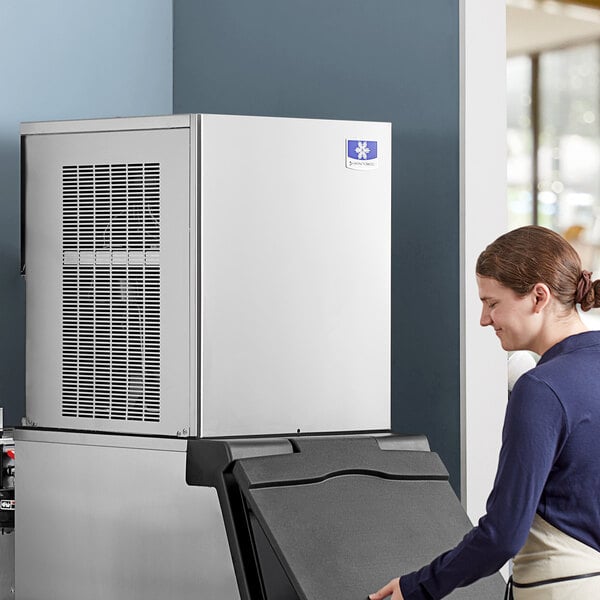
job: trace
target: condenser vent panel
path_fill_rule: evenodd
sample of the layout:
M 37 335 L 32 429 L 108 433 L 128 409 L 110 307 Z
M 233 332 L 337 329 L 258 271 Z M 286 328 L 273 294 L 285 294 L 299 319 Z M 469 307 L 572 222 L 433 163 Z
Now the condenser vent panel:
M 160 422 L 160 269 L 160 164 L 156 163 L 130 164 L 67 165 L 62 168 L 63 201 L 62 212 L 63 237 L 62 259 L 62 416 Z
M 25 251 L 22 256 L 26 285 L 26 419 L 37 427 L 174 436 L 195 435 L 198 421 L 195 370 L 197 340 L 193 324 L 196 263 L 189 258 L 196 231 L 190 225 L 195 205 L 190 202 L 192 188 L 189 119 L 169 118 L 94 120 L 85 123 L 53 122 L 24 126 L 23 143 Z

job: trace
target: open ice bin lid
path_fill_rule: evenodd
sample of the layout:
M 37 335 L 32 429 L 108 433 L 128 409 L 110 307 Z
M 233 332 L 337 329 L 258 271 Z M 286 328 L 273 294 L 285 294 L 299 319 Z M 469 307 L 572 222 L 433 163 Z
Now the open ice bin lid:
M 187 484 L 215 487 L 218 492 L 242 600 L 362 600 L 393 577 L 423 566 L 440 553 L 454 546 L 472 526 L 448 482 L 448 474 L 437 454 L 430 452 L 426 439 L 388 435 L 370 436 L 337 435 L 324 437 L 272 438 L 236 440 L 196 439 L 188 441 Z M 457 590 L 448 597 L 457 600 L 489 600 L 503 596 L 503 580 L 496 574 L 471 586 Z

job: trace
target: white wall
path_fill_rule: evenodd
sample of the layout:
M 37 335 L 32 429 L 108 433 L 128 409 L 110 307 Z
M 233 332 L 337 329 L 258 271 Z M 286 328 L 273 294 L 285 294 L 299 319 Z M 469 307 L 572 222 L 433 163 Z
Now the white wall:
M 507 228 L 506 187 L 506 129 L 505 0 L 461 0 L 461 184 L 462 200 L 461 231 L 462 253 L 461 260 L 462 276 L 461 337 L 462 501 L 472 521 L 476 522 L 485 511 L 485 504 L 493 483 L 501 440 L 501 430 L 507 398 L 507 357 L 490 328 L 482 328 L 479 324 L 481 306 L 475 278 L 475 266 L 478 254 Z

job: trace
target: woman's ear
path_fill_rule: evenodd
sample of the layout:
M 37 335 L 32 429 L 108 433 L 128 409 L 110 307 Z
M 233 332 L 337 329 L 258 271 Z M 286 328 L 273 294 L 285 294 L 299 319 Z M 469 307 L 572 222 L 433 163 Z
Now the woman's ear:
M 543 283 L 536 283 L 532 290 L 534 301 L 534 311 L 537 313 L 541 312 L 549 303 L 551 298 L 551 294 L 549 289 L 547 285 Z

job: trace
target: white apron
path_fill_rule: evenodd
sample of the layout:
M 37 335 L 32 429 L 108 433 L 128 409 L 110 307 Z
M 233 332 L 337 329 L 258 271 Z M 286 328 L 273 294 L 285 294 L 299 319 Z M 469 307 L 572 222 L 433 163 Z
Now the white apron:
M 589 600 L 600 599 L 600 552 L 569 536 L 553 526 L 536 514 L 528 537 L 524 546 L 514 559 L 512 580 L 514 600 Z

